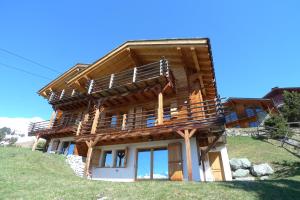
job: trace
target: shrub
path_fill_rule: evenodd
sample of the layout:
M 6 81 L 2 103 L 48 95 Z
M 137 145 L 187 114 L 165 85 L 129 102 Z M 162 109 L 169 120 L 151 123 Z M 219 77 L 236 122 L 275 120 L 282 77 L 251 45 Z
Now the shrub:
M 286 136 L 286 135 L 290 137 L 292 134 L 292 133 L 289 129 L 288 125 L 287 124 L 287 120 L 281 115 L 272 115 L 271 117 L 267 119 L 264 123 L 266 130 L 270 131 L 270 136 L 275 139 L 278 138 L 282 138 Z
M 37 145 L 36 149 L 40 149 L 40 150 L 44 149 L 45 145 L 46 145 L 46 141 L 44 140 L 39 140 L 38 144 Z

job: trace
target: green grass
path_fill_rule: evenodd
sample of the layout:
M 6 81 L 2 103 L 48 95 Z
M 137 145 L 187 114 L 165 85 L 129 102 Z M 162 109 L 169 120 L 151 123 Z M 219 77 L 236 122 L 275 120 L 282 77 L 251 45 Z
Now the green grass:
M 149 181 L 129 183 L 116 183 L 86 180 L 75 176 L 66 164 L 62 156 L 45 154 L 38 152 L 32 152 L 28 149 L 14 148 L 0 148 L 0 199 L 28 199 L 32 200 L 37 199 L 61 200 L 74 199 L 97 199 L 98 195 L 106 196 L 110 199 L 170 199 L 174 200 L 187 199 L 241 199 L 245 200 L 252 199 L 297 199 L 300 195 L 300 187 L 299 158 L 274 144 L 245 137 L 233 137 L 228 139 L 228 147 L 230 157 L 246 157 L 255 162 L 259 163 L 266 161 L 270 163 L 274 166 L 278 163 L 282 163 L 277 168 L 281 170 L 279 174 L 273 176 L 271 180 L 266 181 L 209 183 L 154 181 Z M 285 173 L 289 169 L 293 173 Z

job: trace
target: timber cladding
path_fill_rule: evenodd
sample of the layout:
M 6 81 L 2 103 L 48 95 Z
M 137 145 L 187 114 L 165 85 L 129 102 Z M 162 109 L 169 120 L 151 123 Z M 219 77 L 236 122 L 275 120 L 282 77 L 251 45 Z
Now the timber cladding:
M 38 93 L 49 101 L 56 113 L 50 122 L 40 122 L 32 124 L 30 133 L 46 138 L 52 138 L 64 136 L 73 136 L 76 143 L 75 154 L 87 157 L 87 164 L 86 175 L 89 175 L 89 171 L 101 154 L 100 150 L 95 149 L 96 146 L 133 143 L 184 138 L 186 146 L 188 177 L 192 181 L 190 139 L 192 137 L 199 137 L 206 138 L 210 136 L 217 138 L 223 133 L 225 120 L 220 98 L 218 96 L 210 43 L 209 39 L 205 38 L 194 39 L 177 39 L 128 41 L 93 63 L 89 65 L 78 66 L 71 69 L 41 89 Z M 169 152 L 169 176 L 171 180 L 182 180 L 182 169 L 181 144 L 170 144 L 167 148 Z M 211 148 L 216 141 L 209 141 L 203 138 L 203 142 Z

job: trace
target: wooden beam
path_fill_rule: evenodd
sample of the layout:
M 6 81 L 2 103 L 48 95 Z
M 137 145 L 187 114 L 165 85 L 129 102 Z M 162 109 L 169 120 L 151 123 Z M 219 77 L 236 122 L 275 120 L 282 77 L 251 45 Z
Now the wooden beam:
M 104 109 L 104 108 L 99 106 L 101 106 L 101 103 L 99 102 L 96 109 L 95 114 L 93 121 L 91 130 L 91 134 L 95 134 L 99 119 L 100 114 Z
M 184 138 L 185 138 L 185 137 L 184 133 L 180 130 L 176 131 L 178 134 Z
M 48 128 L 51 128 L 54 121 L 56 117 L 56 113 L 58 112 L 54 111 L 53 111 L 51 115 L 49 123 Z
M 158 95 L 158 115 L 157 117 L 158 121 L 158 125 L 162 125 L 163 123 L 163 95 L 161 91 Z
M 190 133 L 189 134 L 190 139 L 195 133 L 197 130 L 198 129 L 192 129 Z
M 91 159 L 93 151 L 93 147 L 92 146 L 88 146 L 88 150 L 86 160 L 85 173 L 86 177 L 90 177 L 90 167 Z
M 35 151 L 36 148 L 40 137 L 38 134 L 36 137 L 36 139 L 32 147 L 32 151 Z
M 223 134 L 220 134 L 217 136 L 216 137 L 212 143 L 203 151 L 202 152 L 204 153 L 201 153 L 201 160 L 205 161 L 204 160 L 206 155 L 215 145 L 218 141 L 219 139 L 222 135 Z
M 79 91 L 84 92 L 86 91 L 85 87 L 83 87 L 79 81 L 75 81 L 75 86 Z
M 196 51 L 194 47 L 192 47 L 190 48 L 192 55 L 192 57 L 194 62 L 195 68 L 198 70 L 196 71 L 200 71 L 200 67 L 197 55 Z
M 133 63 L 134 63 L 135 67 L 137 67 L 141 65 L 141 63 L 136 54 L 131 48 L 127 48 L 127 52 L 129 53 L 129 56 Z
M 186 158 L 187 164 L 188 180 L 191 181 L 192 181 L 192 160 L 191 155 L 190 138 L 190 134 L 187 128 L 186 130 L 184 130 L 185 147 L 186 149 Z

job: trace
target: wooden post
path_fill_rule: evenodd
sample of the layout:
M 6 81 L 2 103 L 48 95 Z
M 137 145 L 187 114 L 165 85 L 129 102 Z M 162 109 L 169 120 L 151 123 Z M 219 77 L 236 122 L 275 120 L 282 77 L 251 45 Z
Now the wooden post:
M 162 125 L 163 123 L 163 95 L 161 91 L 158 95 L 158 118 L 157 116 L 158 121 L 158 125 Z
M 48 128 L 52 128 L 52 123 L 53 125 L 54 120 L 56 117 L 57 112 L 55 111 L 53 111 L 51 115 L 51 117 L 49 123 Z
M 114 78 L 114 74 L 111 74 L 109 86 L 109 88 L 112 88 L 113 86 Z
M 190 137 L 189 130 L 185 130 L 184 133 L 185 144 L 186 152 L 187 169 L 188 175 L 188 180 L 191 181 L 192 181 L 192 165 L 191 154 L 190 141 Z
M 99 119 L 99 117 L 102 110 L 103 112 L 103 108 L 101 106 L 101 109 L 99 104 L 96 110 L 95 115 L 95 116 L 93 120 L 92 128 L 91 129 L 91 134 L 95 134 L 97 126 Z
M 136 108 L 132 107 L 130 108 L 129 109 L 129 110 L 127 118 L 128 118 L 127 129 L 129 129 L 129 130 L 134 128 L 134 119 L 135 115 L 134 111 L 135 113 L 135 109 Z
M 82 125 L 82 121 L 80 121 L 77 128 L 76 135 L 78 136 L 80 133 Z
M 91 158 L 93 152 L 93 148 L 91 140 L 90 142 L 86 142 L 87 146 L 88 146 L 88 150 L 86 160 L 85 173 L 86 177 L 89 177 L 90 174 L 89 173 Z
M 64 95 L 65 91 L 65 89 L 63 89 L 60 95 L 59 99 L 62 99 Z
M 126 130 L 126 126 L 127 114 L 123 114 L 122 122 L 122 126 L 121 130 Z
M 90 80 L 90 82 L 88 90 L 88 94 L 91 94 L 93 89 L 94 84 L 94 80 Z
M 38 134 L 36 137 L 36 139 L 32 147 L 32 151 L 35 151 L 36 148 L 40 137 Z

